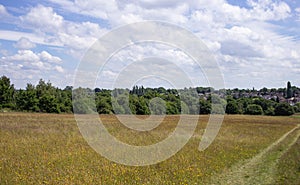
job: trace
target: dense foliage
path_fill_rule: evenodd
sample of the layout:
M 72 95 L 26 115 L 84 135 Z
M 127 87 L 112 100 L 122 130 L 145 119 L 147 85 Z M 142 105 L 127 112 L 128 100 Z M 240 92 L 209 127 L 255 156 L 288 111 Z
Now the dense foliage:
M 241 96 L 246 92 L 252 90 L 241 90 L 237 89 L 229 90 L 215 90 L 212 88 L 205 87 L 187 88 L 178 90 L 174 89 L 166 89 L 162 87 L 156 88 L 147 88 L 135 86 L 131 89 L 117 89 L 111 90 L 95 88 L 96 89 L 82 88 L 78 88 L 74 89 L 70 86 L 60 89 L 41 79 L 36 86 L 28 83 L 25 89 L 15 89 L 9 78 L 2 76 L 0 79 L 0 110 L 4 111 L 7 110 L 31 112 L 64 113 L 70 113 L 74 112 L 84 114 L 96 111 L 100 114 L 137 114 L 141 115 L 154 114 L 214 114 L 220 114 L 224 113 L 231 114 L 272 115 L 291 115 L 295 112 L 300 112 L 300 103 L 296 103 L 293 107 L 289 103 L 279 102 L 278 98 L 265 99 L 261 96 L 247 97 Z M 269 92 L 286 93 L 289 97 L 291 92 L 297 92 L 298 88 L 292 87 L 289 82 L 287 90 L 283 89 L 271 89 L 263 88 L 258 92 L 263 95 Z

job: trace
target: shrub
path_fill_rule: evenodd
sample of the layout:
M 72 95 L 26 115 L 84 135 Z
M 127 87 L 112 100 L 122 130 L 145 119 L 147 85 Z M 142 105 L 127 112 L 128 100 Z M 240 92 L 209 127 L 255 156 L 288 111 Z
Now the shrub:
M 294 112 L 300 112 L 300 102 L 299 102 L 295 104 L 295 107 L 296 111 Z
M 293 114 L 294 114 L 294 110 L 292 106 L 287 103 L 279 103 L 275 108 L 274 113 L 275 111 L 275 115 L 280 116 L 289 116 Z
M 246 109 L 245 114 L 254 115 L 261 115 L 263 114 L 263 110 L 261 106 L 259 105 L 253 104 L 249 104 L 251 105 L 248 105 Z
M 236 102 L 234 101 L 229 101 L 227 105 L 226 106 L 226 113 L 229 114 L 236 114 L 240 113 L 239 107 L 238 106 Z
M 272 107 L 268 107 L 268 109 L 264 111 L 265 113 L 265 115 L 274 116 L 275 115 L 275 111 L 274 107 L 270 106 Z

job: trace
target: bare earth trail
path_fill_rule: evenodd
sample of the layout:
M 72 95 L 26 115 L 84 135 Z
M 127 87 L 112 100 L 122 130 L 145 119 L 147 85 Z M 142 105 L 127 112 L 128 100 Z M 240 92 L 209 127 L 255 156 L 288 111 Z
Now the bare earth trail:
M 209 184 L 228 184 L 232 185 L 236 184 L 241 185 L 246 185 L 263 184 L 265 185 L 270 184 L 274 184 L 276 179 L 277 164 L 281 156 L 286 152 L 295 144 L 297 140 L 300 136 L 300 123 L 297 126 L 282 136 L 282 137 L 265 149 L 260 153 L 252 158 L 245 161 L 234 166 L 225 172 L 219 175 L 214 176 Z

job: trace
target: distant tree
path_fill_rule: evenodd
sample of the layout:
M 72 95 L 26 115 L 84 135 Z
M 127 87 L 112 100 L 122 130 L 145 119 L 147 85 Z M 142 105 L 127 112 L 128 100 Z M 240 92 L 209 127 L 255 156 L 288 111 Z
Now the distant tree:
M 181 107 L 180 108 L 181 114 L 190 114 L 188 105 L 184 102 L 182 100 L 181 102 Z
M 226 106 L 226 113 L 229 114 L 236 114 L 240 113 L 240 111 L 237 103 L 235 102 L 237 101 L 229 101 Z
M 73 109 L 74 113 L 79 114 L 87 114 L 91 113 L 95 111 L 92 106 L 93 106 L 92 101 L 91 103 L 91 99 L 87 98 L 83 98 L 79 99 L 73 100 Z
M 225 111 L 227 110 L 225 110 L 223 105 L 221 104 L 211 104 L 212 109 L 211 110 L 211 114 L 225 114 Z
M 54 113 L 60 113 L 60 110 L 58 102 L 56 97 L 53 95 L 46 93 L 47 94 L 43 94 L 39 99 L 39 108 L 41 112 Z
M 147 101 L 144 97 L 139 97 L 137 102 L 135 103 L 138 103 L 134 106 L 136 106 L 136 114 L 141 115 L 146 115 L 150 114 L 150 111 L 148 106 Z
M 148 101 L 147 103 L 148 99 L 147 101 L 143 96 L 139 97 L 135 94 L 134 94 L 129 97 L 129 106 L 131 110 L 132 113 L 134 114 L 141 115 L 145 115 L 150 114 L 150 111 L 148 105 Z
M 116 114 L 131 114 L 131 112 L 129 104 L 129 93 L 126 91 L 122 91 L 124 92 L 119 92 L 119 95 L 116 96 L 112 95 L 111 100 L 112 98 L 113 112 Z
M 211 104 L 207 101 L 202 99 L 199 101 L 200 107 L 200 114 L 210 114 L 211 112 Z
M 296 103 L 295 106 L 297 111 L 295 112 L 300 112 L 300 102 Z
M 56 90 L 54 89 L 57 89 L 53 86 L 52 85 L 48 80 L 47 84 L 43 79 L 40 79 L 38 83 L 38 85 L 36 85 L 36 89 L 37 95 L 38 97 L 42 97 L 43 94 L 47 93 L 53 95 L 54 95 Z
M 286 96 L 287 98 L 291 98 L 293 94 L 292 89 L 291 83 L 288 81 L 287 83 L 287 87 Z
M 96 93 L 101 92 L 101 89 L 99 88 L 95 88 L 94 91 Z
M 54 113 L 59 113 L 60 111 L 60 106 L 58 96 L 59 98 L 59 90 L 56 88 L 49 82 L 46 83 L 44 80 L 40 79 L 38 84 L 36 87 L 36 93 L 39 100 L 39 109 L 41 112 Z
M 261 106 L 264 112 L 264 114 L 269 115 L 273 115 L 274 113 L 274 108 L 276 105 L 277 104 L 276 101 L 264 99 L 265 98 L 254 98 L 253 100 L 253 104 L 256 104 Z
M 151 113 L 151 114 L 160 115 L 166 114 L 166 108 L 165 101 L 160 98 L 155 98 L 151 99 L 151 100 L 149 105 Z
M 259 105 L 253 104 L 249 104 L 251 105 L 248 105 L 246 109 L 245 114 L 254 115 L 261 115 L 263 114 L 263 110 L 261 106 Z
M 114 111 L 112 111 L 112 106 L 110 102 L 110 98 L 105 97 L 101 97 L 97 102 L 97 112 L 100 114 L 110 114 Z
M 263 95 L 267 94 L 269 90 L 265 87 L 260 90 L 260 91 Z
M 177 104 L 175 102 L 171 102 L 169 101 L 167 102 L 166 103 L 166 113 L 169 114 L 179 114 L 180 113 L 180 109 L 179 111 Z
M 268 109 L 264 111 L 265 115 L 274 116 L 275 114 L 275 108 L 272 106 L 271 106 L 267 108 Z
M 95 97 L 93 95 L 93 90 L 87 88 L 83 88 L 79 87 L 79 88 L 73 90 L 72 99 L 73 105 L 73 109 L 74 113 L 81 114 L 87 114 L 92 113 L 97 111 L 96 108 L 95 102 L 94 101 Z
M 250 98 L 240 98 L 236 100 L 239 107 L 239 109 L 241 113 L 245 113 L 248 106 L 248 105 L 253 104 L 253 100 Z
M 62 90 L 67 91 L 68 91 L 72 92 L 73 88 L 73 86 L 67 86 Z
M 19 90 L 17 94 L 16 95 L 16 101 L 17 109 L 19 110 L 26 111 L 35 112 L 39 111 L 39 106 L 38 108 L 39 102 L 39 100 L 37 96 L 35 86 L 31 84 L 27 84 L 26 89 L 27 90 Z
M 166 93 L 166 89 L 164 87 L 160 87 L 157 89 L 158 93 L 165 94 Z
M 4 76 L 3 75 L 0 79 L 0 109 L 1 107 L 6 108 L 14 108 L 13 100 L 14 100 L 13 96 L 15 91 L 14 86 L 13 84 L 10 84 L 10 79 L 8 77 Z
M 70 113 L 73 112 L 72 99 L 72 91 L 68 90 L 64 89 L 66 90 L 58 90 L 56 96 L 58 102 L 57 102 L 59 105 L 60 112 Z
M 294 112 L 294 111 L 292 106 L 287 103 L 279 103 L 275 108 L 275 110 L 274 111 L 276 116 L 289 116 L 295 113 Z

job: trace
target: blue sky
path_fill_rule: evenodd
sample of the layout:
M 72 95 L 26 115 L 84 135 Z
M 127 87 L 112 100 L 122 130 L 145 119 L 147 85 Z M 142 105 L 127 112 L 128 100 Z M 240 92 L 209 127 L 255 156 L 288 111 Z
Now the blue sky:
M 40 79 L 49 80 L 56 86 L 63 88 L 67 85 L 72 85 L 76 68 L 87 50 L 99 38 L 111 30 L 127 24 L 147 20 L 165 21 L 187 29 L 195 34 L 198 38 L 202 40 L 214 55 L 220 67 L 227 88 L 237 87 L 241 88 L 284 87 L 287 81 L 291 81 L 293 85 L 300 86 L 300 0 L 288 0 L 284 1 L 276 0 L 247 0 L 243 1 L 235 0 L 205 0 L 201 1 L 189 0 L 185 1 L 173 0 L 143 0 L 139 1 L 127 0 L 112 1 L 92 0 L 88 1 L 80 0 L 28 0 L 22 1 L 12 0 L 6 1 L 0 0 L 0 75 L 7 75 L 17 88 L 24 88 L 28 82 L 34 84 Z M 184 67 L 191 76 L 196 86 L 203 86 L 210 85 L 204 79 L 203 74 L 199 74 L 199 70 L 195 70 L 185 55 L 178 53 L 178 50 L 156 45 L 148 46 L 140 45 L 131 47 L 131 51 L 124 51 L 117 54 L 113 63 L 108 66 L 99 85 L 104 88 L 108 87 L 120 70 L 115 70 L 123 60 L 127 60 L 131 57 L 145 56 L 150 53 L 154 56 L 165 57 L 173 62 L 184 63 Z M 159 79 L 155 85 L 155 80 L 145 79 L 145 86 L 159 86 L 163 84 Z M 168 72 L 168 64 L 159 68 Z

